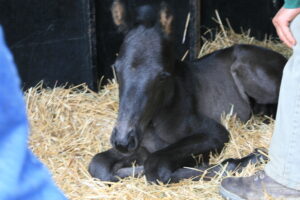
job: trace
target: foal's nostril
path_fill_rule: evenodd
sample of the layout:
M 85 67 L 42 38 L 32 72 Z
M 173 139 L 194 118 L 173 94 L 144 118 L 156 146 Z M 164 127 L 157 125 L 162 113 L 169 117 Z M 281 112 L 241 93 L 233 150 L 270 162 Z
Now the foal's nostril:
M 134 136 L 130 136 L 129 139 L 128 147 L 128 151 L 132 151 L 136 149 L 137 145 L 137 141 L 135 137 Z
M 134 131 L 131 131 L 127 134 L 125 135 L 128 137 L 119 138 L 116 133 L 116 131 L 114 131 L 112 136 L 112 143 L 115 148 L 119 151 L 125 153 L 132 152 L 137 149 L 138 144 L 138 140 L 136 136 Z
M 123 153 L 128 153 L 129 151 L 128 152 L 128 147 L 123 145 L 117 144 L 116 143 L 115 147 L 117 150 Z

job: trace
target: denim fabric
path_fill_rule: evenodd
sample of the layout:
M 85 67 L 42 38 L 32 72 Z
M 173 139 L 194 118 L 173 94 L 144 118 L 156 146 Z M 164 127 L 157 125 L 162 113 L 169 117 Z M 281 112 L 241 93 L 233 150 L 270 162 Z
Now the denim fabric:
M 12 56 L 5 44 L 2 28 L 0 26 L 0 200 L 59 200 L 66 199 L 53 183 L 47 170 L 35 157 L 28 148 L 28 123 L 26 115 L 25 106 L 23 99 L 23 95 L 20 89 L 20 83 Z
M 270 156 L 270 161 L 266 166 L 265 170 L 267 174 L 277 182 L 294 189 L 300 190 L 300 15 L 298 15 L 291 24 L 291 30 L 297 42 L 296 46 L 293 49 L 293 54 L 284 68 L 280 91 L 278 108 L 275 126 L 275 128 L 271 142 L 269 154 Z

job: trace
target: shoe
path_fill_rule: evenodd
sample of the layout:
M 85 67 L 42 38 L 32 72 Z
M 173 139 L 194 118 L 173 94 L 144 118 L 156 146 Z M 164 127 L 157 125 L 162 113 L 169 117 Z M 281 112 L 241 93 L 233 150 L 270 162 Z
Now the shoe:
M 225 199 L 230 200 L 261 200 L 270 199 L 270 197 L 276 198 L 280 198 L 286 200 L 300 200 L 300 191 L 298 190 L 288 188 L 276 182 L 271 178 L 263 171 L 258 171 L 255 175 L 248 177 L 232 177 L 223 179 L 221 183 L 220 189 L 220 193 Z

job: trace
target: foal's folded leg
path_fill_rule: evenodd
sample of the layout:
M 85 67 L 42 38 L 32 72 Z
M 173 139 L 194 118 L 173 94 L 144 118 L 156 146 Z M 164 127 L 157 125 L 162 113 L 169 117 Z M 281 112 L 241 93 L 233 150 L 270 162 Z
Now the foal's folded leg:
M 119 152 L 116 149 L 112 148 L 107 151 L 96 154 L 93 158 L 89 165 L 89 172 L 92 176 L 101 180 L 104 181 L 116 182 L 117 181 L 121 178 L 125 178 L 125 177 L 134 175 L 135 176 L 139 175 L 143 171 L 138 167 L 134 174 L 133 172 L 134 170 L 135 169 L 131 167 L 133 163 L 134 163 L 138 165 L 142 163 L 143 162 L 143 158 L 146 157 L 147 152 L 144 152 L 146 151 L 140 149 L 140 150 L 130 155 L 126 155 Z
M 240 173 L 246 166 L 250 164 L 255 165 L 259 165 L 267 162 L 268 160 L 267 153 L 265 149 L 263 148 L 257 148 L 253 152 L 246 156 L 240 159 L 236 159 L 230 158 L 225 160 L 219 164 L 215 165 L 205 166 L 201 166 L 193 168 L 181 168 L 172 173 L 172 174 L 171 178 L 172 182 L 179 182 L 180 180 L 190 178 L 195 181 L 199 180 L 201 178 L 204 180 L 208 181 L 215 177 L 216 176 L 227 176 L 229 172 L 235 174 L 236 172 Z
M 176 170 L 185 166 L 194 166 L 196 162 L 191 162 L 192 158 L 192 155 L 202 154 L 205 157 L 207 157 L 211 151 L 220 151 L 223 147 L 225 141 L 218 140 L 211 137 L 206 134 L 200 134 L 191 136 L 185 138 L 176 143 L 171 145 L 164 149 L 158 151 L 150 155 L 145 162 L 144 167 L 146 177 L 148 181 L 153 182 L 157 182 L 159 181 L 164 183 L 173 182 L 172 178 L 177 181 L 181 178 L 176 176 Z

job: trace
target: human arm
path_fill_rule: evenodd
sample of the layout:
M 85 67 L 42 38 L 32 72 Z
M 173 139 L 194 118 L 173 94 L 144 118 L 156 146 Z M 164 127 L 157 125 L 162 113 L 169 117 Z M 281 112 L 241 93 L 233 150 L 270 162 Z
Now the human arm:
M 286 8 L 285 6 L 297 5 L 299 4 L 289 3 L 292 2 L 293 1 L 290 0 L 286 0 L 286 1 L 283 7 L 279 10 L 275 16 L 272 21 L 276 29 L 277 33 L 279 37 L 287 46 L 291 47 L 295 45 L 296 44 L 296 40 L 295 39 L 291 32 L 290 28 L 290 24 L 299 13 L 300 15 L 300 6 L 295 8 Z M 293 2 L 297 2 L 300 4 L 300 0 L 292 0 L 294 1 Z

